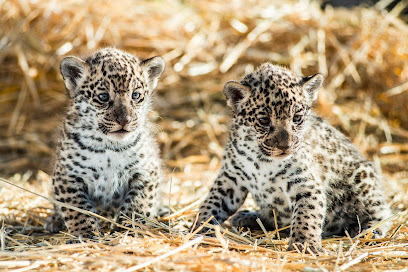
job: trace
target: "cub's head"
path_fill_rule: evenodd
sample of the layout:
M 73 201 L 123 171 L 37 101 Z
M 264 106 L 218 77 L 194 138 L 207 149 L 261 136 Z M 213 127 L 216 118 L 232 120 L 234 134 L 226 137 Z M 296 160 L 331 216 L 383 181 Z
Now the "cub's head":
M 60 69 L 64 80 L 68 95 L 72 102 L 68 114 L 68 118 L 73 125 L 81 126 L 85 130 L 99 131 L 114 140 L 123 138 L 130 134 L 139 126 L 143 126 L 150 108 L 151 95 L 157 84 L 158 80 L 164 69 L 165 63 L 161 57 L 155 57 L 142 61 L 130 54 L 113 48 L 105 48 L 98 51 L 84 60 L 73 56 L 66 57 L 61 61 Z
M 318 90 L 323 82 L 323 77 L 320 73 L 307 77 L 296 76 L 289 70 L 279 66 L 265 63 L 252 73 L 245 76 L 240 82 L 232 81 L 227 82 L 223 91 L 227 99 L 227 103 L 232 109 L 234 113 L 235 125 L 249 127 L 256 139 L 257 143 L 262 154 L 269 157 L 283 158 L 295 153 L 301 143 L 307 124 L 309 111 L 318 94 Z

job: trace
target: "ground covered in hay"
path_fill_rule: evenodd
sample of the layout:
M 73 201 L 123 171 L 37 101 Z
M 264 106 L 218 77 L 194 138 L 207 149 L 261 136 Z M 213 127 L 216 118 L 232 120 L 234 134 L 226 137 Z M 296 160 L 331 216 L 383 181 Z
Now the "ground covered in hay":
M 385 11 L 388 1 L 384 0 L 369 8 L 335 9 L 328 7 L 322 11 L 318 2 L 267 1 L 217 1 L 213 0 L 183 1 L 47 1 L 9 0 L 0 3 L 0 175 L 8 180 L 0 180 L 0 271 L 96 271 L 219 271 L 290 271 L 294 270 L 313 271 L 361 271 L 404 270 L 408 265 L 408 83 L 408 25 L 397 17 L 405 7 L 402 1 L 389 11 Z M 332 237 L 323 241 L 326 253 L 318 256 L 304 252 L 286 252 L 287 240 L 276 232 L 253 232 L 227 227 L 214 229 L 215 236 L 201 236 L 188 232 L 196 212 L 219 168 L 228 125 L 228 111 L 221 89 L 226 80 L 238 78 L 264 61 L 283 64 L 306 76 L 319 71 L 327 77 L 315 109 L 351 138 L 358 148 L 383 170 L 386 191 L 395 214 L 393 229 L 385 239 L 373 240 L 370 231 L 355 237 Z M 163 190 L 163 200 L 170 208 L 170 215 L 141 225 L 137 219 L 129 219 L 128 232 L 109 234 L 94 240 L 84 240 L 78 244 L 65 244 L 72 237 L 67 233 L 52 235 L 42 230 L 45 217 L 50 214 L 52 205 L 47 199 L 51 158 L 55 141 L 54 132 L 63 113 L 66 102 L 63 85 L 58 69 L 60 59 L 67 54 L 81 55 L 103 46 L 115 46 L 145 57 L 162 54 L 168 64 L 156 94 L 156 103 L 152 118 L 159 126 L 157 132 L 167 172 L 167 182 Z

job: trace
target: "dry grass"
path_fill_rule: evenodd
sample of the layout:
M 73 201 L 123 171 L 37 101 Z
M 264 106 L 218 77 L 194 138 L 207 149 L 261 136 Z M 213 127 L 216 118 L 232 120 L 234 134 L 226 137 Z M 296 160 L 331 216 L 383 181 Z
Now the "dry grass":
M 227 5 L 222 1 L 133 1 L 129 0 L 107 1 L 46 1 L 8 0 L 0 3 L 0 158 L 0 174 L 9 178 L 12 183 L 47 197 L 50 158 L 54 141 L 53 135 L 66 101 L 62 82 L 58 70 L 58 63 L 64 54 L 83 54 L 101 46 L 114 45 L 144 57 L 163 55 L 168 64 L 156 94 L 156 103 L 152 118 L 158 125 L 158 137 L 168 172 L 163 197 L 172 212 L 168 217 L 142 224 L 129 218 L 130 228 L 126 233 L 107 234 L 99 239 L 72 245 L 64 244 L 72 236 L 66 233 L 51 235 L 42 230 L 44 219 L 50 212 L 51 203 L 44 198 L 0 181 L 0 214 L 3 218 L 0 233 L 0 270 L 11 271 L 89 271 L 100 270 L 135 271 L 139 269 L 149 271 L 269 271 L 273 270 L 336 271 L 352 270 L 372 271 L 405 269 L 408 265 L 408 200 L 407 196 L 408 170 L 408 26 L 397 17 L 403 6 L 398 4 L 390 13 L 380 10 L 385 0 L 370 9 L 332 10 L 321 11 L 317 3 L 278 1 L 235 1 Z M 221 92 L 222 86 L 227 80 L 238 78 L 264 61 L 278 62 L 306 75 L 319 71 L 326 76 L 325 88 L 321 92 L 316 109 L 351 138 L 356 145 L 382 169 L 386 178 L 385 187 L 396 216 L 393 229 L 386 239 L 373 240 L 370 233 L 364 233 L 358 238 L 341 237 L 323 240 L 326 255 L 318 256 L 303 253 L 285 252 L 288 240 L 275 232 L 252 232 L 230 228 L 215 229 L 215 237 L 199 236 L 189 233 L 200 201 L 217 174 L 228 125 L 228 110 Z

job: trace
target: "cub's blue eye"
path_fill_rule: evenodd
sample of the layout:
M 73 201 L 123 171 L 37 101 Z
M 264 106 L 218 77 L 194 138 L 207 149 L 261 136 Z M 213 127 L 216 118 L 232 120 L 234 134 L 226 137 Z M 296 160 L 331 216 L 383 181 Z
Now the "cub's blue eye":
M 107 102 L 109 99 L 109 94 L 107 93 L 102 93 L 98 95 L 98 98 L 103 102 Z
M 134 100 L 138 100 L 140 98 L 141 94 L 137 92 L 133 92 L 132 95 L 132 99 Z
M 270 122 L 269 118 L 265 117 L 260 117 L 262 118 L 258 118 L 258 122 L 262 125 L 265 126 L 270 124 Z
M 302 121 L 303 117 L 302 115 L 295 115 L 293 118 L 293 122 L 296 123 L 300 123 Z

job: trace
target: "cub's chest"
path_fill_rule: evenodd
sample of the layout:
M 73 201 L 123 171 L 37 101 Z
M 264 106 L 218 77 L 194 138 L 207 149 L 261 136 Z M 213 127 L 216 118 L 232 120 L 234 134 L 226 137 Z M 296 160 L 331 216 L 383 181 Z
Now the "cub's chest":
M 264 185 L 268 185 L 268 186 L 272 183 L 278 185 L 282 179 L 282 178 L 287 167 L 287 162 L 278 160 L 276 161 L 269 161 L 267 162 L 259 160 L 254 156 L 254 158 L 247 156 L 237 156 L 237 160 L 235 160 L 245 174 L 245 183 L 251 188 L 257 189 L 261 189 Z
M 132 169 L 128 169 L 130 154 L 114 152 L 107 150 L 104 154 L 96 153 L 90 153 L 82 155 L 87 158 L 83 163 L 83 167 L 81 170 L 81 175 L 87 186 L 89 196 L 95 201 L 100 202 L 100 204 L 109 204 L 114 199 L 121 200 L 127 192 L 129 186 L 128 184 L 129 180 L 133 174 Z
M 295 172 L 296 165 L 293 161 L 293 158 L 283 159 L 272 159 L 264 160 L 260 159 L 255 156 L 251 157 L 247 154 L 251 154 L 251 150 L 247 149 L 245 151 L 245 155 L 236 155 L 234 164 L 238 165 L 241 170 L 242 176 L 239 180 L 241 181 L 241 185 L 247 188 L 252 195 L 262 195 L 261 199 L 265 198 L 264 195 L 279 194 L 285 194 L 290 177 L 293 176 L 292 172 Z

